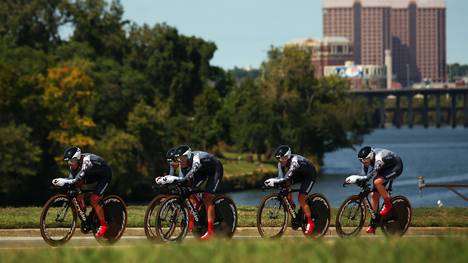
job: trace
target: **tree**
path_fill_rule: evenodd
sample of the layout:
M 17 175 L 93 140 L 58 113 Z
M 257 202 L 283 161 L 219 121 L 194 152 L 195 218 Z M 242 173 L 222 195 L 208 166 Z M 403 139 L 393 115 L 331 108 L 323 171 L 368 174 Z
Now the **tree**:
M 38 173 L 36 165 L 40 162 L 41 153 L 41 149 L 32 141 L 31 136 L 32 129 L 24 125 L 17 125 L 13 123 L 10 123 L 5 126 L 0 126 L 0 148 L 2 149 L 0 152 L 0 167 L 2 182 L 0 185 L 0 203 L 3 204 L 9 200 L 11 201 L 18 197 L 17 193 L 27 193 L 29 188 L 30 177 L 36 176 Z
M 231 135 L 232 141 L 238 150 L 243 151 L 259 153 L 263 153 L 273 146 L 272 144 L 275 133 L 275 122 L 274 113 L 270 103 L 263 98 L 260 88 L 253 80 L 245 80 L 237 89 L 233 90 L 226 99 L 225 107 L 223 113 L 229 117 L 229 134 Z
M 275 136 L 277 144 L 289 143 L 295 151 L 317 156 L 320 161 L 326 152 L 335 150 L 340 147 L 347 147 L 356 142 L 364 134 L 369 132 L 365 109 L 360 102 L 348 95 L 349 85 L 345 80 L 337 78 L 325 78 L 318 80 L 313 77 L 313 67 L 310 61 L 311 54 L 309 50 L 296 47 L 289 47 L 282 50 L 274 48 L 270 50 L 268 59 L 262 66 L 263 71 L 262 86 L 263 94 L 272 104 L 276 116 L 280 116 L 279 120 L 275 122 L 278 126 L 279 136 Z
M 200 95 L 195 98 L 193 129 L 194 139 L 199 141 L 200 146 L 205 150 L 215 145 L 219 141 L 220 137 L 221 129 L 219 121 L 217 117 L 219 111 L 221 107 L 221 99 L 218 94 L 217 90 L 212 87 L 206 87 Z
M 81 60 L 77 61 L 71 61 L 69 65 L 64 65 L 49 69 L 46 76 L 39 76 L 41 86 L 43 89 L 42 102 L 47 111 L 47 119 L 52 126 L 47 138 L 53 142 L 53 148 L 62 148 L 68 145 L 78 145 L 82 147 L 93 146 L 96 142 L 91 136 L 90 130 L 95 126 L 93 119 L 84 113 L 88 98 L 92 96 L 93 81 L 86 72 L 86 68 L 90 67 L 89 62 Z M 79 69 L 78 65 L 82 66 Z
M 60 27 L 70 22 L 69 2 L 65 0 L 34 0 L 28 1 L 8 0 L 0 1 L 0 36 L 5 38 L 19 46 L 27 46 L 44 50 L 48 50 L 52 47 L 61 43 L 59 31 Z

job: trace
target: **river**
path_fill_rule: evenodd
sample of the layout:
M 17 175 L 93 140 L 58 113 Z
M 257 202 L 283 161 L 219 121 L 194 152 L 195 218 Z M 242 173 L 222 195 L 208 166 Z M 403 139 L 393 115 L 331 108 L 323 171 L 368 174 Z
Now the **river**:
M 455 129 L 449 128 L 432 128 L 426 129 L 422 128 L 404 129 L 389 128 L 387 129 L 379 129 L 370 134 L 365 136 L 363 145 L 389 149 L 401 156 L 404 164 L 404 170 L 402 175 L 394 181 L 393 195 L 401 194 L 408 197 L 413 207 L 435 207 L 440 199 L 442 206 L 468 207 L 468 203 L 454 193 L 444 188 L 425 188 L 421 193 L 417 187 L 417 176 L 424 176 L 426 183 L 468 183 L 468 129 L 459 128 Z M 333 207 L 338 207 L 347 196 L 358 193 L 359 188 L 355 186 L 341 187 L 346 175 L 360 173 L 361 166 L 356 157 L 356 152 L 361 146 L 356 146 L 357 150 L 349 149 L 342 149 L 325 155 L 323 171 L 324 175 L 319 177 L 312 191 L 323 193 L 328 199 Z M 246 190 L 229 194 L 238 205 L 257 205 L 266 193 L 260 190 Z M 459 188 L 460 192 L 468 197 L 468 188 Z M 333 176 L 326 174 L 343 174 Z

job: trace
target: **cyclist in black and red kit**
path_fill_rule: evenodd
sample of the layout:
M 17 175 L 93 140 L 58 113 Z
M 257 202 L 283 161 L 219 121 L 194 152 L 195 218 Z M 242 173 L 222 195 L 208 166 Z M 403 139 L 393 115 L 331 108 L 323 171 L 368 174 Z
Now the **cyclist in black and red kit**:
M 179 170 L 179 176 L 172 176 L 170 175 L 157 178 L 156 181 L 159 184 L 167 184 L 175 181 L 184 182 L 188 182 L 191 186 L 198 187 L 204 182 L 207 181 L 205 192 L 203 195 L 203 202 L 206 208 L 208 225 L 207 232 L 200 238 L 203 240 L 208 240 L 212 236 L 214 228 L 213 226 L 215 215 L 214 202 L 213 204 L 214 195 L 223 176 L 223 167 L 220 161 L 213 155 L 202 151 L 192 151 L 190 147 L 186 145 L 183 145 L 176 148 L 175 153 L 175 157 L 180 165 Z
M 275 156 L 278 161 L 278 177 L 267 179 L 264 183 L 266 186 L 273 187 L 277 184 L 281 184 L 291 180 L 294 183 L 302 181 L 298 197 L 299 202 L 308 222 L 304 233 L 307 235 L 311 234 L 315 226 L 311 216 L 311 212 L 310 207 L 306 201 L 306 197 L 310 192 L 317 178 L 317 173 L 315 168 L 311 162 L 304 157 L 296 154 L 292 154 L 290 146 L 282 145 L 275 150 Z M 292 204 L 292 193 L 289 193 L 288 198 Z
M 375 211 L 378 211 L 380 195 L 384 200 L 384 204 L 379 213 L 382 216 L 387 215 L 392 207 L 390 197 L 385 187 L 390 180 L 393 180 L 402 174 L 403 168 L 403 163 L 400 157 L 393 152 L 385 149 L 376 148 L 372 148 L 369 146 L 364 146 L 358 153 L 358 159 L 361 161 L 363 170 L 362 176 L 356 176 L 362 180 L 368 180 L 374 177 L 372 193 L 372 206 Z M 375 222 L 372 221 L 366 232 L 370 234 L 375 234 Z
M 68 178 L 59 178 L 53 179 L 52 183 L 57 186 L 74 185 L 79 188 L 84 184 L 88 184 L 98 182 L 91 197 L 91 204 L 99 220 L 100 226 L 96 234 L 96 237 L 102 237 L 107 230 L 108 226 L 105 220 L 104 212 L 102 208 L 99 204 L 99 202 L 110 183 L 112 175 L 111 168 L 106 163 L 104 159 L 97 155 L 89 153 L 81 153 L 81 150 L 77 146 L 73 146 L 66 149 L 64 153 L 64 161 L 68 164 L 70 169 Z M 79 193 L 77 197 L 78 202 L 81 208 L 85 210 L 83 194 Z

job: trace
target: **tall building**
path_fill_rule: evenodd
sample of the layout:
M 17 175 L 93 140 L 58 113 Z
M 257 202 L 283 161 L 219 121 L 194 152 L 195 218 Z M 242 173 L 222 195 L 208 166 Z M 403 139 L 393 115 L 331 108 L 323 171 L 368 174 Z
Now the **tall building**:
M 323 36 L 328 37 L 346 37 L 352 41 L 354 49 L 354 60 L 356 64 L 381 65 L 385 63 L 385 50 L 391 50 L 393 64 L 392 70 L 396 77 L 397 81 L 407 86 L 408 82 L 420 82 L 424 79 L 440 82 L 446 82 L 446 9 L 445 0 L 323 0 Z

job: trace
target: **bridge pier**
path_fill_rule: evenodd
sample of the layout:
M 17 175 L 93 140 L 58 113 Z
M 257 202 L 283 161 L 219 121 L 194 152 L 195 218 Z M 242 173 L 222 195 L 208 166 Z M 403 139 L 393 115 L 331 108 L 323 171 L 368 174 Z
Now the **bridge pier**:
M 436 96 L 436 127 L 439 128 L 441 127 L 441 117 L 440 100 L 440 96 L 438 93 Z
M 452 128 L 456 128 L 457 123 L 456 116 L 456 110 L 457 112 L 456 105 L 456 95 L 457 94 L 453 93 L 451 95 L 451 124 Z
M 408 124 L 409 128 L 413 128 L 413 95 L 409 95 L 408 98 Z
M 381 97 L 383 96 L 379 97 L 380 103 L 380 113 L 379 124 L 379 128 L 385 128 L 385 97 Z
M 467 128 L 468 128 L 468 94 L 464 94 L 464 127 Z
M 396 107 L 394 115 L 394 124 L 398 129 L 401 128 L 401 114 L 400 99 L 400 95 L 396 95 Z
M 422 118 L 422 123 L 423 121 L 424 128 L 428 128 L 428 96 L 429 95 L 425 94 L 423 96 L 423 101 Z

